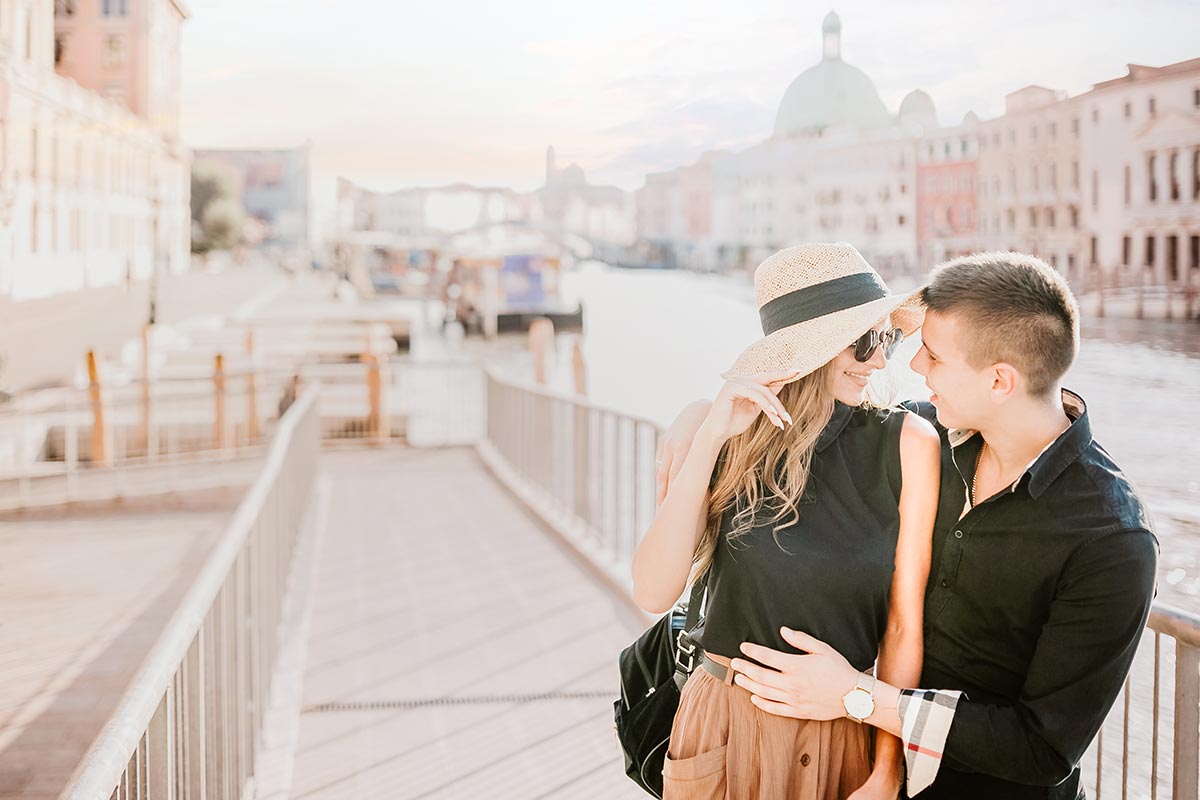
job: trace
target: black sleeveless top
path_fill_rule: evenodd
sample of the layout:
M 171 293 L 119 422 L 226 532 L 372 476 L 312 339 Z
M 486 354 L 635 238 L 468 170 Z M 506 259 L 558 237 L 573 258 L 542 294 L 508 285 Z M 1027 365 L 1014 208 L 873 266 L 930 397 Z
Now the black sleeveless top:
M 885 629 L 899 526 L 898 504 L 901 486 L 899 439 L 906 412 L 900 409 L 858 409 L 838 403 L 830 423 L 817 440 L 805 493 L 797 505 L 798 519 L 793 522 L 790 510 L 779 522 L 772 522 L 777 506 L 759 510 L 752 529 L 732 544 L 729 539 L 734 511 L 726 510 L 710 574 L 707 608 L 699 641 L 706 651 L 728 657 L 740 656 L 739 644 L 747 640 L 789 653 L 798 652 L 783 640 L 778 628 L 784 625 L 810 634 L 836 648 L 856 669 L 865 670 L 875 662 Z M 779 524 L 778 544 L 771 530 Z

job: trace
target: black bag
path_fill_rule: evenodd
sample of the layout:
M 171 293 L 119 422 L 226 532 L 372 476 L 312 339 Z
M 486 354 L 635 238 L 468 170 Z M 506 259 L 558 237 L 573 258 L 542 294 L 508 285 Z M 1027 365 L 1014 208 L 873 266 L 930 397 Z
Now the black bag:
M 663 768 L 674 718 L 680 701 L 680 690 L 700 659 L 701 652 L 694 640 L 707 581 L 702 579 L 694 585 L 687 603 L 678 605 L 652 626 L 620 654 L 619 661 L 621 697 L 614 702 L 615 727 L 624 755 L 626 774 L 647 792 L 658 798 L 663 794 Z

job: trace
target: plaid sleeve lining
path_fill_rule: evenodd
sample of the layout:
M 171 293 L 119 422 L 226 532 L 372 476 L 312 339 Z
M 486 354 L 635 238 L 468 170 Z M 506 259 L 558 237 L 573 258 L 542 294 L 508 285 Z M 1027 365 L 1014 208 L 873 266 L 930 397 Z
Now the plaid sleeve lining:
M 941 761 L 947 736 L 961 695 L 960 691 L 938 690 L 906 689 L 901 691 L 899 702 L 899 712 L 907 775 L 907 794 L 911 797 L 931 785 L 936 777 Z

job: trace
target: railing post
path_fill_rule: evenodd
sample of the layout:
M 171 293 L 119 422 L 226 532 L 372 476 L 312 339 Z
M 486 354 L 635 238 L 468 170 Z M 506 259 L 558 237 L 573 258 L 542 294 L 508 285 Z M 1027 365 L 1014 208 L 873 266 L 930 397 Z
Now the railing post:
M 108 466 L 108 459 L 106 450 L 107 438 L 101 388 L 95 351 L 90 349 L 87 354 L 87 366 L 89 381 L 89 397 L 93 420 L 92 427 L 90 461 L 93 465 L 102 466 Z
M 584 398 L 587 394 L 587 371 L 585 359 L 583 352 L 581 337 L 576 337 L 573 344 L 573 350 L 572 355 L 573 367 L 574 389 L 576 395 Z
M 256 390 L 256 369 L 254 333 L 253 329 L 247 329 L 245 339 L 245 348 L 248 361 L 248 369 L 246 379 L 247 409 L 247 441 L 251 444 L 255 443 L 260 436 L 258 421 Z
M 151 372 L 151 356 L 150 351 L 151 325 L 147 324 L 142 328 L 141 337 L 141 386 L 140 425 L 138 443 L 145 455 L 149 455 L 150 446 L 151 402 L 150 376 Z
M 223 354 L 216 354 L 213 377 L 214 387 L 214 431 L 213 438 L 215 448 L 222 451 L 226 449 L 225 412 L 225 375 Z
M 147 747 L 149 787 L 149 797 L 153 800 L 175 800 L 176 770 L 174 732 L 175 728 L 174 711 L 175 700 L 173 683 L 167 687 L 165 695 L 151 721 L 147 734 Z
M 547 362 L 554 349 L 554 330 L 552 321 L 544 317 L 539 317 L 530 323 L 529 334 L 529 346 L 532 357 L 535 381 L 540 385 L 546 385 L 548 377 Z
M 371 353 L 363 354 L 363 359 L 367 365 L 367 382 L 369 406 L 368 425 L 368 434 L 378 443 L 382 443 L 388 434 L 383 405 L 383 388 L 379 356 Z
M 1174 761 L 1173 800 L 1197 800 L 1200 788 L 1200 648 L 1177 640 L 1176 645 L 1175 703 L 1174 726 Z

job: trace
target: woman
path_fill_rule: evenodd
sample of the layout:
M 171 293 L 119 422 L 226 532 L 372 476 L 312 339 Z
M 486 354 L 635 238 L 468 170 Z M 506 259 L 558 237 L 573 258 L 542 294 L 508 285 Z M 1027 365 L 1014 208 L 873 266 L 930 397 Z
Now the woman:
M 860 670 L 869 670 L 878 658 L 879 676 L 897 685 L 914 685 L 921 667 L 922 606 L 939 478 L 938 436 L 927 422 L 903 410 L 880 408 L 868 402 L 869 376 L 884 367 L 901 339 L 919 326 L 922 313 L 913 298 L 889 294 L 882 280 L 854 248 L 845 243 L 796 246 L 770 256 L 754 273 L 764 337 L 741 354 L 695 432 L 688 451 L 633 559 L 634 599 L 649 612 L 667 611 L 691 581 L 708 578 L 704 629 L 696 636 L 705 654 L 684 687 L 664 766 L 664 800 L 806 798 L 810 800 L 896 798 L 903 765 L 898 741 L 882 735 L 875 744 L 873 766 L 868 730 L 852 717 L 822 723 L 768 715 L 734 682 L 728 666 L 744 640 L 795 653 L 782 637 L 781 627 L 799 628 L 837 647 Z M 859 688 L 847 686 L 847 711 L 861 711 L 872 680 L 862 676 Z

